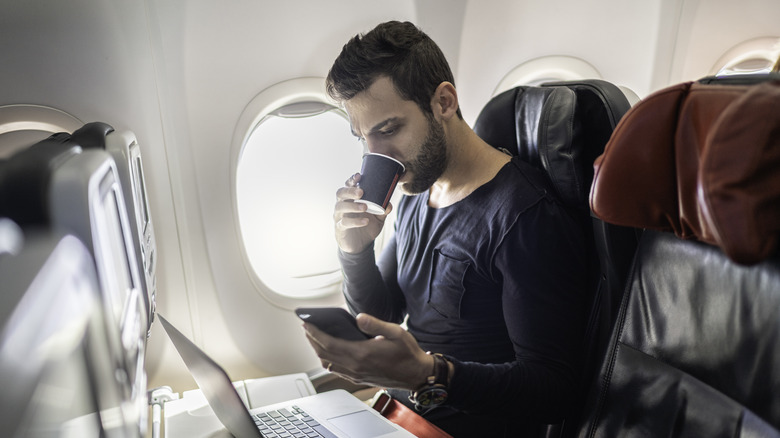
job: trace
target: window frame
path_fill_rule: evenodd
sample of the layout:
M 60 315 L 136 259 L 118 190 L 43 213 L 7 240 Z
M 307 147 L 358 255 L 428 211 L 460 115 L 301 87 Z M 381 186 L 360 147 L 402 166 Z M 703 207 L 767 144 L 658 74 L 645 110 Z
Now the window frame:
M 602 77 L 599 71 L 591 64 L 579 58 L 561 55 L 553 55 L 531 59 L 513 68 L 500 80 L 493 93 L 494 96 L 517 86 L 524 85 L 536 86 L 546 82 L 561 81 L 569 81 L 583 79 L 598 79 Z
M 745 74 L 768 73 L 780 55 L 780 36 L 774 36 L 770 37 L 763 37 L 751 39 L 737 44 L 726 51 L 721 55 L 709 71 L 708 75 L 720 76 L 740 74 Z M 766 60 L 768 64 L 767 68 L 763 69 L 747 71 L 735 71 L 733 68 L 749 60 Z
M 341 291 L 342 277 L 336 282 L 320 288 L 312 288 L 310 293 L 304 293 L 299 296 L 285 294 L 266 284 L 253 267 L 244 241 L 238 205 L 238 167 L 245 147 L 257 127 L 269 116 L 278 116 L 279 109 L 309 102 L 322 103 L 331 106 L 348 120 L 346 112 L 329 97 L 325 90 L 325 79 L 320 77 L 306 77 L 284 81 L 264 89 L 251 100 L 242 113 L 236 126 L 232 141 L 230 169 L 230 182 L 231 204 L 235 232 L 240 250 L 240 257 L 246 274 L 249 278 L 255 291 L 268 302 L 285 309 L 291 309 L 303 305 L 339 305 L 344 303 Z M 393 221 L 389 216 L 385 229 L 378 238 L 375 246 L 378 253 L 392 231 Z

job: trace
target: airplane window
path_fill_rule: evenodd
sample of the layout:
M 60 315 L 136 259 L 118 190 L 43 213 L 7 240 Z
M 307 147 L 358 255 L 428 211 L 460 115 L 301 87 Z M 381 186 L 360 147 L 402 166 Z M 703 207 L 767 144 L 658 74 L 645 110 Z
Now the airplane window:
M 496 88 L 493 94 L 495 95 L 520 85 L 528 85 L 533 86 L 540 85 L 546 82 L 575 80 L 582 79 L 600 79 L 601 75 L 595 67 L 581 59 L 569 56 L 545 56 L 522 63 L 507 73 Z
M 753 56 L 749 56 L 743 57 L 733 60 L 719 70 L 716 75 L 720 76 L 738 74 L 745 74 L 768 73 L 771 71 L 775 60 L 761 54 L 753 54 Z
M 11 156 L 17 151 L 44 139 L 52 134 L 60 132 L 72 132 L 81 127 L 84 123 L 69 114 L 54 108 L 38 105 L 13 104 L 0 106 L 0 158 Z
M 236 180 L 238 216 L 246 254 L 258 279 L 274 293 L 293 298 L 312 298 L 340 291 L 341 273 L 336 254 L 332 217 L 336 190 L 342 186 L 347 177 L 360 169 L 363 147 L 350 132 L 348 120 L 342 110 L 324 102 L 297 102 L 285 105 L 262 118 L 248 137 L 238 162 Z
M 770 72 L 774 64 L 780 55 L 780 37 L 765 37 L 747 41 L 737 45 L 725 53 L 716 63 L 711 72 L 718 76 L 722 76 L 738 74 L 751 74 L 766 73 Z

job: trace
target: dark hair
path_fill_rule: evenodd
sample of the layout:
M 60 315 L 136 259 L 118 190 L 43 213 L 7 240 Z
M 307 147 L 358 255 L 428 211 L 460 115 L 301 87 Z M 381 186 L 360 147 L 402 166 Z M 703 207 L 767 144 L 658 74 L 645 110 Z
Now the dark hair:
M 337 101 L 349 100 L 359 93 L 369 88 L 374 81 L 382 75 L 390 78 L 396 90 L 403 99 L 414 101 L 425 114 L 432 114 L 431 100 L 436 89 L 442 82 L 448 81 L 454 85 L 453 74 L 440 48 L 422 31 L 410 22 L 389 21 L 378 25 L 366 34 L 358 34 L 347 42 L 328 73 L 326 84 L 328 94 Z M 462 118 L 459 108 L 458 116 Z

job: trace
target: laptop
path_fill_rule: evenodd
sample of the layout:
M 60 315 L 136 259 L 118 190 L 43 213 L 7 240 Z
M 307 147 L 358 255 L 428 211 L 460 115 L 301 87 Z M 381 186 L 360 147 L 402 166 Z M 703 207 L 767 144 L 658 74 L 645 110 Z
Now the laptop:
M 240 397 L 225 370 L 158 313 L 157 316 L 218 419 L 232 435 L 238 438 L 272 438 L 278 436 L 291 436 L 279 432 L 291 431 L 293 427 L 303 429 L 303 436 L 334 438 L 367 438 L 382 437 L 386 438 L 415 437 L 411 433 L 386 419 L 373 409 L 346 391 L 334 390 L 249 410 Z

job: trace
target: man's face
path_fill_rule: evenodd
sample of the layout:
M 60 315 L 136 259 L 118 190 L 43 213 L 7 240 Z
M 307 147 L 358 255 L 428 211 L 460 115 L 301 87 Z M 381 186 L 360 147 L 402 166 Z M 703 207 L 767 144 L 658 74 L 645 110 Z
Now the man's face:
M 344 103 L 351 122 L 353 133 L 365 142 L 370 152 L 385 154 L 398 160 L 405 165 L 406 171 L 399 182 L 398 187 L 407 194 L 415 194 L 424 192 L 441 176 L 446 168 L 447 151 L 446 138 L 442 126 L 431 115 L 427 115 L 414 102 L 402 99 L 393 86 L 391 80 L 386 77 L 380 77 L 366 90 Z

